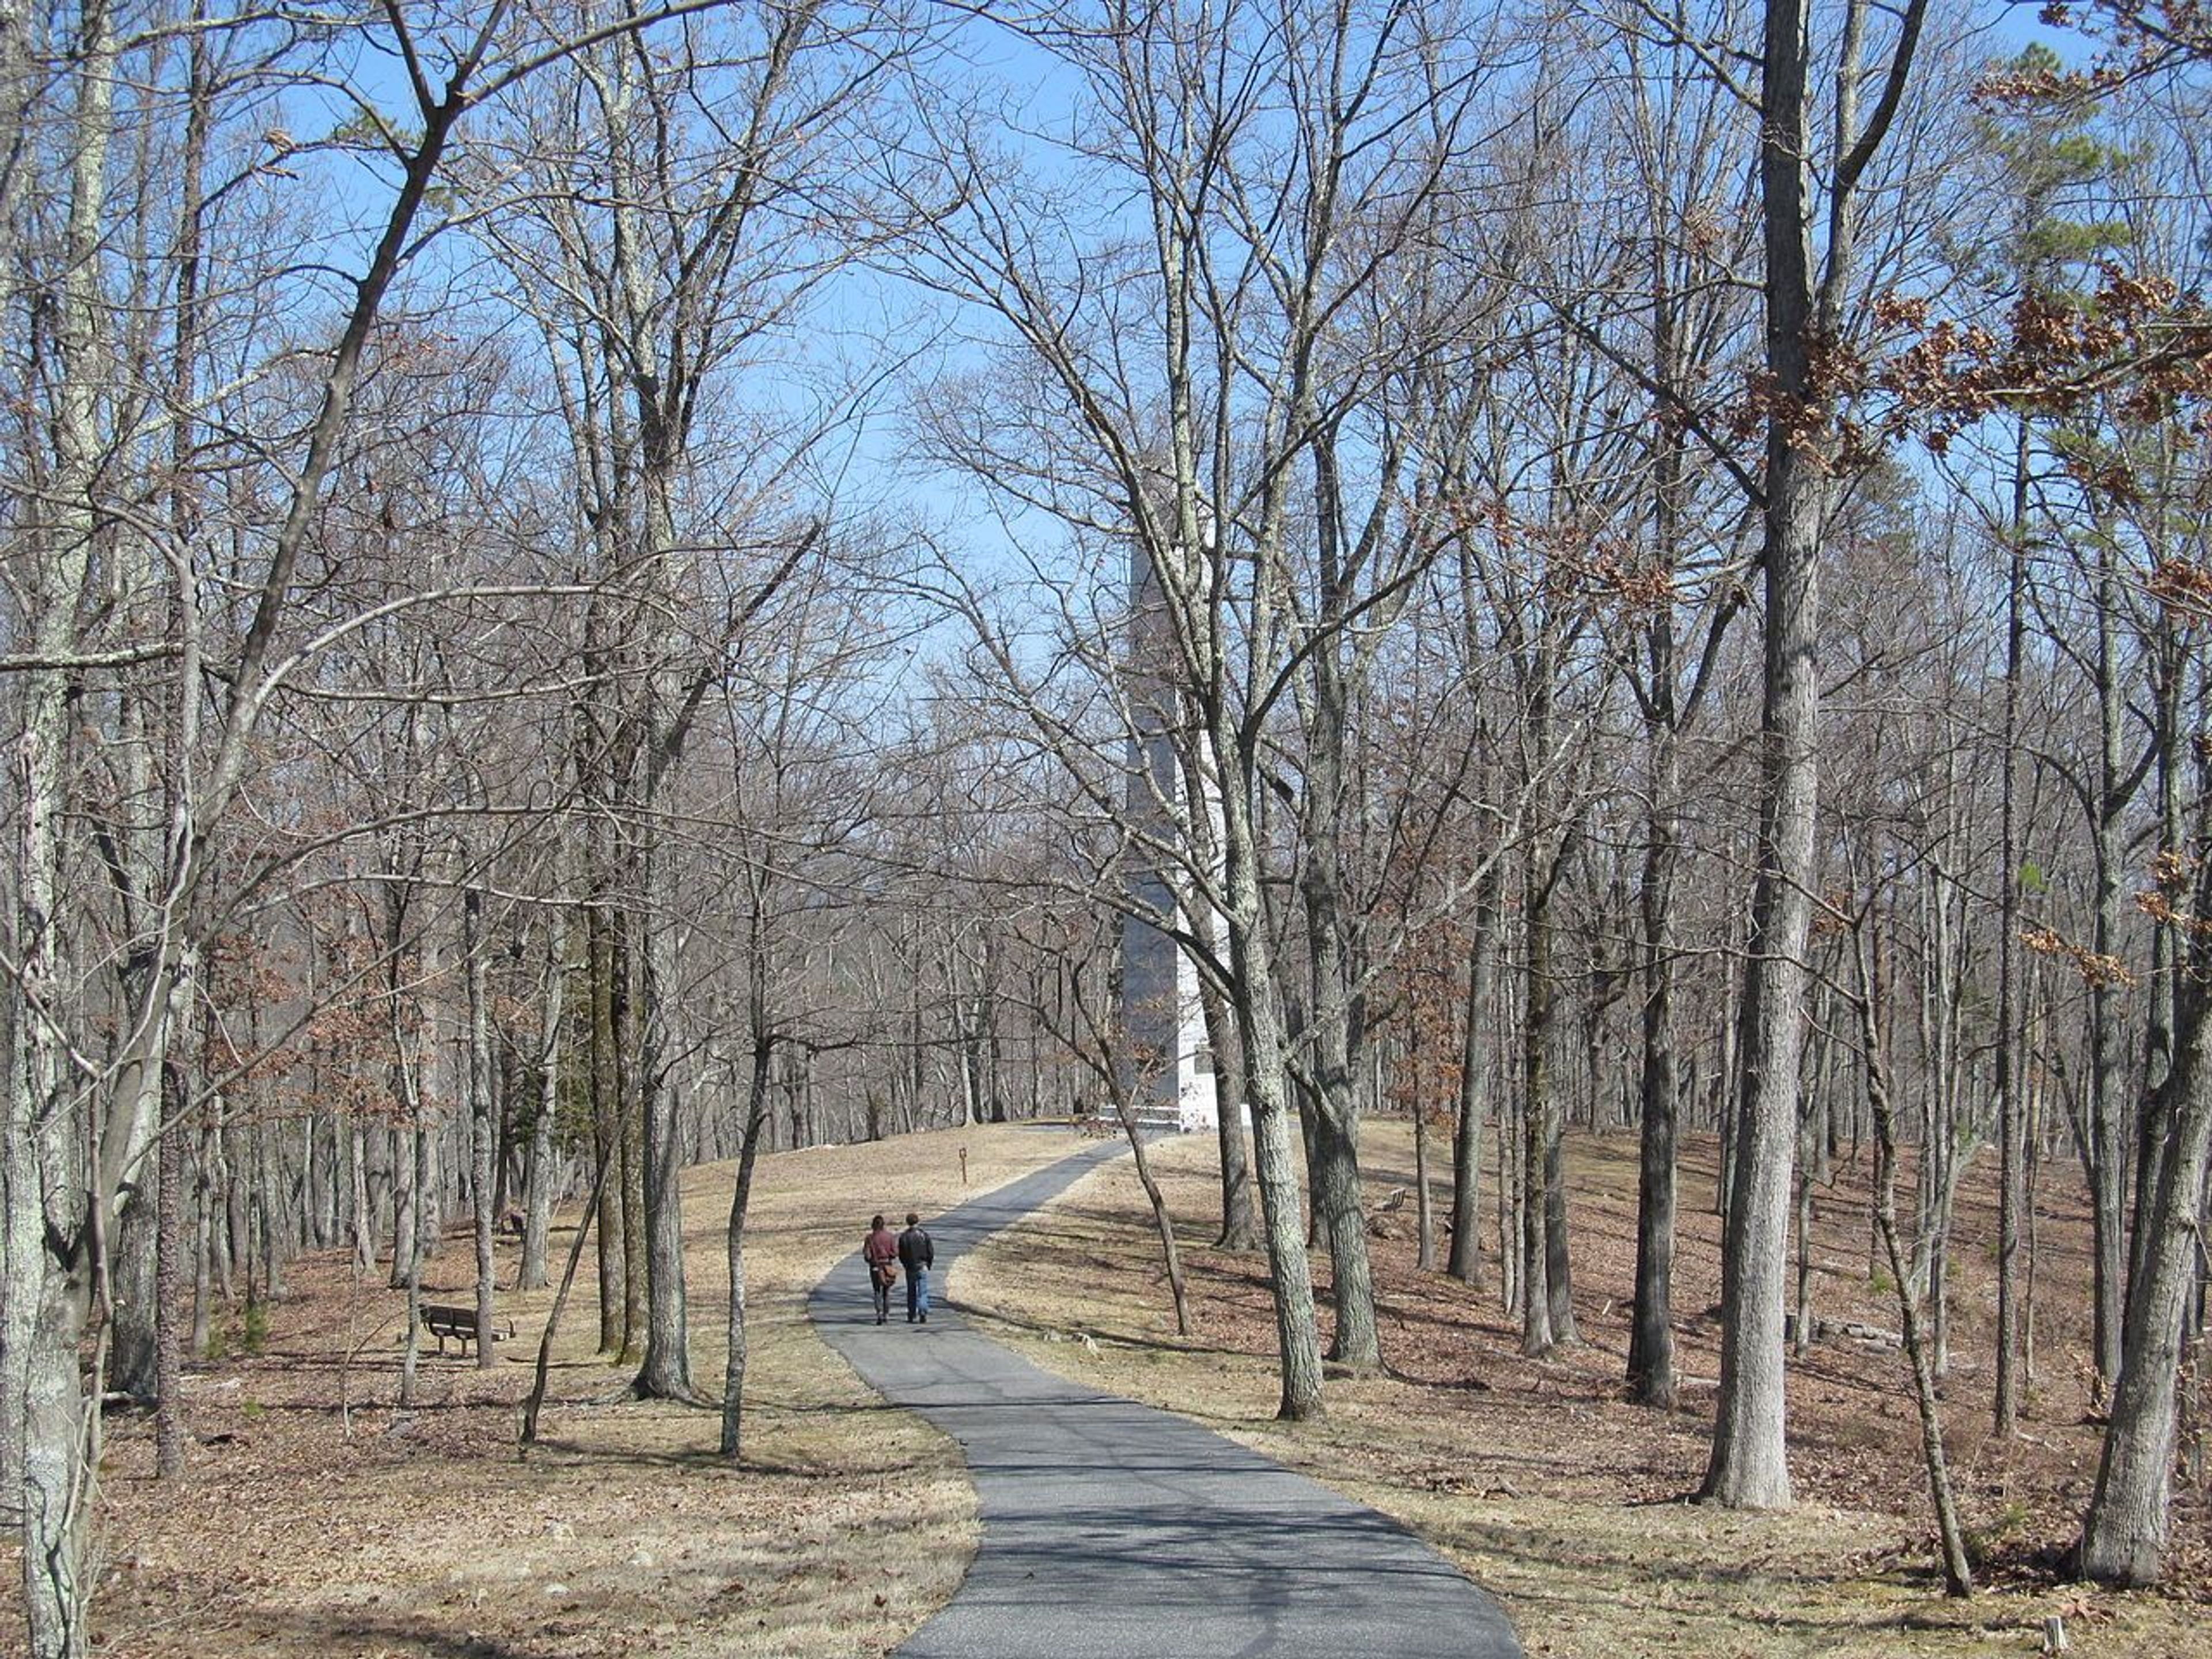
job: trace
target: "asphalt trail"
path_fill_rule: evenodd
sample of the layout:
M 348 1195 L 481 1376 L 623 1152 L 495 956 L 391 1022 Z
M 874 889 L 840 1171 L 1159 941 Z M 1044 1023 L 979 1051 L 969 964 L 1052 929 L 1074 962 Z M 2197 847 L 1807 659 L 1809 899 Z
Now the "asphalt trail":
M 900 1288 L 889 1325 L 877 1328 L 857 1248 L 865 1218 L 855 1224 L 855 1252 L 815 1287 L 809 1311 L 823 1336 L 890 1401 L 916 1411 L 960 1442 L 979 1492 L 983 1538 L 969 1573 L 951 1601 L 897 1651 L 907 1659 L 1224 1659 L 1233 1656 L 1279 1656 L 1283 1659 L 1518 1659 L 1522 1650 L 1498 1605 L 1443 1559 L 1388 1519 L 1185 1419 L 1054 1377 L 975 1330 L 940 1298 L 927 1327 L 906 1324 Z M 1103 1140 L 927 1223 L 937 1246 L 933 1289 L 962 1253 L 1042 1205 L 1126 1146 Z

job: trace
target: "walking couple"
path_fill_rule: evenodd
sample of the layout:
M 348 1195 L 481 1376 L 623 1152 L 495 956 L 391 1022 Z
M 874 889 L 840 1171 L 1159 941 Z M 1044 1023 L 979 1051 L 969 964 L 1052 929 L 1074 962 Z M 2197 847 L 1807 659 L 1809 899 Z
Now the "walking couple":
M 933 1244 L 929 1234 L 920 1226 L 918 1213 L 908 1212 L 906 1230 L 894 1237 L 882 1214 L 873 1216 L 862 1253 L 869 1268 L 877 1325 L 887 1322 L 891 1289 L 902 1266 L 905 1273 L 908 1322 L 927 1323 L 929 1308 L 929 1271 L 933 1263 Z

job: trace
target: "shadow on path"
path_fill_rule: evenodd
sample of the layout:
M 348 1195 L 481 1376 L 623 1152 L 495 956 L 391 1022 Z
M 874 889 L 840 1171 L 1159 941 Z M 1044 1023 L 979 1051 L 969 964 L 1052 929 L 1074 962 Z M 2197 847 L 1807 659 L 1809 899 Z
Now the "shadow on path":
M 961 1443 L 979 1493 L 983 1534 L 972 1569 L 951 1602 L 897 1651 L 907 1659 L 1218 1659 L 1233 1655 L 1335 1659 L 1371 1652 L 1411 1659 L 1516 1659 L 1522 1650 L 1498 1607 L 1444 1559 L 1388 1519 L 1183 1419 L 1097 1392 L 1047 1373 L 967 1326 L 957 1310 L 939 1304 L 927 1327 L 905 1324 L 902 1294 L 895 1293 L 892 1322 L 878 1328 L 857 1248 L 813 1290 L 809 1310 L 822 1335 L 893 1404 L 915 1410 Z M 937 1284 L 958 1254 L 1038 1206 L 1126 1147 L 1104 1140 L 926 1224 L 938 1245 Z

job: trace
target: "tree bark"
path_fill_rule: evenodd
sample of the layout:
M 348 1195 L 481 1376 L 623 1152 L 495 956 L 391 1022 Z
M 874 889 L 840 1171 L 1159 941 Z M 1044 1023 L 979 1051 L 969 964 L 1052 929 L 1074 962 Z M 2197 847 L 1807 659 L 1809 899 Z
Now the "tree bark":
M 122 1207 L 109 1255 L 110 1293 L 116 1311 L 110 1349 L 109 1383 L 112 1390 L 141 1404 L 150 1405 L 159 1398 L 156 1327 L 158 1317 L 158 1247 L 157 1193 L 150 1187 L 136 1188 Z M 158 1166 L 153 1172 L 158 1183 Z
M 757 988 L 751 1002 L 754 1033 L 749 1075 L 744 1134 L 726 1231 L 726 1249 L 729 1277 L 728 1345 L 721 1403 L 720 1454 L 734 1462 L 742 1455 L 744 1391 L 749 1360 L 744 1255 L 744 1239 L 760 1139 L 768 1118 L 769 1071 L 774 1046 L 767 1027 L 766 1013 Z
M 404 1286 L 406 1326 L 397 1404 L 401 1410 L 411 1410 L 416 1403 L 416 1384 L 420 1352 L 422 1292 L 421 1271 L 424 1255 L 419 1246 L 410 1250 Z M 423 1103 L 419 1087 L 410 1102 L 411 1159 L 417 1191 L 427 1190 L 429 1182 L 431 1152 L 429 1128 L 425 1121 Z M 418 1204 L 416 1213 L 419 1217 L 428 1206 Z
M 1494 1001 L 1499 926 L 1498 892 L 1502 860 L 1484 875 L 1479 891 L 1474 936 L 1469 945 L 1468 989 L 1464 1007 L 1461 1079 L 1453 1146 L 1452 1235 L 1446 1270 L 1449 1275 L 1479 1290 L 1483 1283 L 1479 1213 L 1483 1122 L 1489 1111 L 1492 1079 L 1487 1033 Z
M 368 1273 L 374 1267 L 376 1202 L 371 1194 L 368 1132 L 358 1114 L 349 1125 L 352 1192 L 351 1235 L 353 1263 L 356 1274 Z
M 1527 852 L 1524 875 L 1525 977 L 1522 1057 L 1521 1290 L 1522 1352 L 1532 1356 L 1548 1352 L 1563 1340 L 1553 1323 L 1557 1303 L 1551 1278 L 1550 1183 L 1554 1170 L 1554 1145 L 1561 1133 L 1559 1109 L 1550 1076 L 1549 1051 L 1553 1001 L 1550 958 L 1550 932 L 1544 915 L 1552 884 L 1539 851 L 1533 845 Z
M 1821 458 L 1803 447 L 1793 422 L 1816 408 L 1810 356 L 1814 323 L 1806 201 L 1808 42 L 1805 0 L 1768 0 L 1765 13 L 1760 177 L 1765 252 L 1765 355 L 1777 397 L 1793 407 L 1768 417 L 1764 542 L 1764 704 L 1760 750 L 1760 805 L 1749 953 L 1739 1025 L 1742 1084 L 1723 1261 L 1723 1338 L 1717 1423 L 1702 1495 L 1734 1507 L 1783 1507 L 1791 1499 L 1786 1455 L 1783 1317 L 1791 1159 L 1796 1129 L 1806 941 L 1809 930 L 1817 799 L 1818 555 L 1826 494 Z
M 1423 1272 L 1433 1272 L 1436 1267 L 1432 1188 L 1427 1102 L 1416 1097 L 1412 1109 L 1415 1164 L 1417 1267 Z
M 2178 1384 L 2189 1295 L 2197 1268 L 2198 1208 L 2212 1165 L 2212 1066 L 2207 1066 L 2208 1002 L 2202 946 L 2191 951 L 2193 970 L 2176 989 L 2177 1054 L 2166 1081 L 2168 1130 L 2153 1207 L 2137 1224 L 2148 1241 L 2141 1271 L 2129 1289 L 2121 1362 L 2094 1492 L 2087 1513 L 2077 1557 L 2082 1576 L 2111 1585 L 2143 1585 L 2159 1581 L 2170 1538 L 2171 1487 L 2178 1428 Z M 2197 914 L 2212 911 L 2212 894 L 2200 880 L 2197 890 Z
M 612 919 L 600 902 L 586 907 L 587 970 L 591 1043 L 591 1084 L 595 1155 L 602 1169 L 620 1170 L 624 1109 L 617 1059 L 616 999 Z M 598 1294 L 600 1352 L 620 1355 L 623 1346 L 624 1250 L 623 1188 L 619 1178 L 596 1180 Z
M 182 1370 L 185 1314 L 185 1257 L 188 1244 L 185 1229 L 183 1121 L 186 1092 L 181 1070 L 171 1060 L 165 1062 L 161 1075 L 161 1127 L 157 1153 L 155 1313 L 156 1476 L 166 1480 L 183 1474 L 186 1463 L 182 1390 Z
M 464 966 L 469 1020 L 467 1074 L 471 1141 L 471 1190 L 475 1250 L 475 1304 L 477 1322 L 477 1365 L 489 1370 L 497 1363 L 493 1339 L 496 1286 L 495 1253 L 497 1220 L 493 1194 L 496 1142 L 488 967 L 489 949 L 482 889 L 471 885 L 463 897 Z
M 1241 1043 L 1227 1000 L 1218 988 L 1201 974 L 1198 993 L 1214 1070 L 1222 1218 L 1217 1249 L 1247 1252 L 1261 1247 L 1260 1226 L 1254 1210 L 1250 1162 L 1245 1132 L 1246 1110 Z
M 687 1297 L 684 1267 L 681 1177 L 683 1160 L 672 1073 L 674 1067 L 673 1008 L 669 1004 L 679 982 L 675 948 L 676 917 L 672 909 L 650 929 L 642 954 L 644 1048 L 641 1079 L 645 1237 L 647 1300 L 645 1354 L 634 1388 L 640 1397 L 689 1400 L 696 1395 L 690 1368 Z M 649 891 L 662 884 L 659 826 L 648 823 L 643 859 Z
M 1224 884 L 1237 1023 L 1242 1041 L 1247 1095 L 1254 1121 L 1255 1167 L 1274 1296 L 1281 1385 L 1278 1416 L 1291 1421 L 1316 1418 L 1322 1414 L 1321 1354 L 1297 1173 L 1292 1110 L 1286 1095 L 1287 1057 L 1259 879 L 1259 845 L 1248 799 L 1241 791 L 1224 791 Z M 1218 726 L 1212 738 L 1217 756 L 1238 752 Z
M 1861 994 L 1857 1000 L 1866 1091 L 1877 1138 L 1877 1173 L 1874 1217 L 1895 1287 L 1904 1352 L 1911 1369 L 1922 1436 L 1923 1455 L 1937 1522 L 1941 1560 L 1948 1595 L 1962 1598 L 1972 1593 L 1972 1574 L 1949 1478 L 1936 1384 L 1919 1321 L 1923 1298 L 1922 1283 L 1900 1243 L 1896 1216 L 1897 1139 L 1878 1023 L 1882 987 L 1878 960 L 1870 960 L 1863 936 L 1854 939 Z
M 558 1114 L 561 1069 L 567 1060 L 561 1036 L 566 1001 L 560 927 L 550 927 L 542 1008 L 543 1033 L 538 1060 L 539 1085 L 526 1156 L 527 1192 L 518 1290 L 542 1289 L 547 1283 L 547 1255 L 556 1176 L 555 1133 Z
M 54 474 L 51 525 L 31 538 L 25 629 L 43 665 L 22 676 L 15 770 L 16 830 L 14 908 L 9 941 L 16 956 L 5 1099 L 0 1105 L 0 1193 L 5 1199 L 4 1255 L 0 1261 L 0 1420 L 9 1492 L 20 1492 L 21 1586 L 34 1659 L 80 1659 L 88 1643 L 79 1574 L 91 1481 L 78 1356 L 94 1276 L 83 1119 L 71 1109 L 69 1039 L 58 1023 L 69 981 L 64 828 L 70 805 L 71 674 L 59 665 L 76 652 L 80 607 L 92 567 L 103 335 L 99 258 L 118 59 L 114 20 L 105 3 L 84 7 L 73 46 L 75 100 L 57 343 L 60 383 L 53 391 Z
M 2125 1087 L 2119 1027 L 2122 1008 L 2121 989 L 2100 975 L 2090 985 L 2089 1145 L 2083 1149 L 2091 1198 L 2094 1356 L 2101 1389 L 2110 1391 L 2122 1368 L 2125 1261 Z M 2095 814 L 2092 826 L 2094 881 L 2091 949 L 2108 959 L 2120 948 L 2124 814 L 2130 793 L 2124 784 L 2123 726 L 2127 717 L 2118 659 L 2117 608 L 2120 599 L 2109 538 L 2098 540 L 2096 689 L 2100 731 Z
M 2000 878 L 1997 953 L 1998 981 L 1993 1085 L 1996 1097 L 2000 1153 L 1996 1350 L 1992 1412 L 1994 1433 L 2008 1438 L 2017 1431 L 2021 1391 L 2020 1361 L 2022 1346 L 2020 1301 L 2020 1267 L 2026 1116 L 2020 1097 L 2017 970 L 2021 853 L 2018 819 L 2020 698 L 2024 641 L 2025 542 L 2028 512 L 2028 427 L 2025 416 L 2017 422 L 2014 462 L 2012 520 L 2007 541 L 2006 653 L 2001 728 Z
M 1672 1409 L 1677 1400 L 1672 1326 L 1671 1278 L 1675 1230 L 1678 1097 L 1673 1041 L 1674 961 L 1669 925 L 1674 866 L 1675 767 L 1672 730 L 1656 725 L 1652 741 L 1658 746 L 1640 900 L 1644 934 L 1645 1000 L 1643 1011 L 1636 1274 L 1626 1378 L 1632 1399 L 1661 1409 Z M 1668 662 L 1665 684 L 1671 689 L 1672 669 Z

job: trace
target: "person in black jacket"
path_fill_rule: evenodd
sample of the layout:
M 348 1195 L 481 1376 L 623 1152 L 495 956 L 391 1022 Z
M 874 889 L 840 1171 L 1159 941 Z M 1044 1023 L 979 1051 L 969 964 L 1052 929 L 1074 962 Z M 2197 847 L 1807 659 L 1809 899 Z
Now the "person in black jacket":
M 927 1322 L 929 1305 L 928 1273 L 933 1262 L 933 1244 L 929 1234 L 920 1226 L 918 1214 L 910 1212 L 906 1218 L 908 1225 L 897 1240 L 897 1257 L 905 1272 L 908 1322 Z

